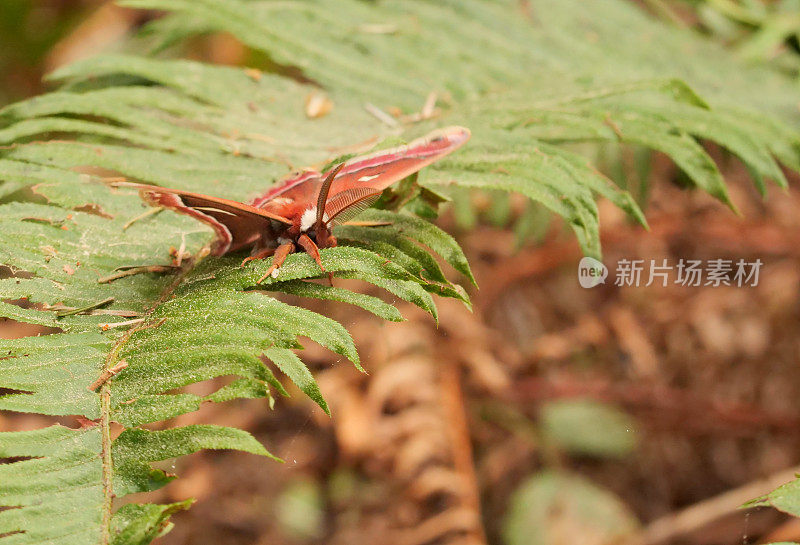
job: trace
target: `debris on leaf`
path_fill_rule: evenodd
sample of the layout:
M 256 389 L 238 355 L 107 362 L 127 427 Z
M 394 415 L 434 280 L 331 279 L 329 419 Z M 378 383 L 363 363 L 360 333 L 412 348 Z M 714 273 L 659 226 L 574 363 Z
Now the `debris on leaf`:
M 315 119 L 323 117 L 329 113 L 333 107 L 333 101 L 325 94 L 317 91 L 313 91 L 308 94 L 305 100 L 305 113 L 308 118 Z

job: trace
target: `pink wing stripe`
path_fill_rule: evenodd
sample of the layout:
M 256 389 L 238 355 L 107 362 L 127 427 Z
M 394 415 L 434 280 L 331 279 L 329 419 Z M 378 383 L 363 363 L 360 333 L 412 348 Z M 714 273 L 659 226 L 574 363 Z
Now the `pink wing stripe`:
M 186 206 L 178 195 L 175 194 L 143 189 L 139 192 L 144 201 L 154 206 L 162 206 L 190 216 L 203 222 L 213 228 L 217 236 L 214 246 L 212 249 L 212 255 L 219 256 L 223 255 L 230 249 L 233 238 L 229 229 L 223 224 L 214 218 L 190 207 Z
M 430 164 L 439 158 L 461 147 L 470 137 L 470 131 L 462 127 L 449 127 L 435 131 L 404 146 L 378 151 L 368 155 L 357 157 L 346 163 L 335 179 L 331 191 L 331 196 L 350 185 L 362 183 L 370 187 L 384 189 L 393 183 Z M 294 189 L 303 190 L 289 197 L 294 200 L 314 197 L 317 187 L 317 182 L 321 183 L 326 175 L 314 170 L 306 170 L 280 183 L 252 201 L 251 205 L 258 208 L 266 207 L 267 203 L 277 197 Z M 374 183 L 363 182 L 357 178 L 357 173 L 374 168 Z M 300 187 L 306 183 L 308 187 Z
M 418 171 L 457 149 L 471 136 L 468 130 L 460 127 L 454 127 L 435 132 L 406 146 L 358 158 L 343 169 L 334 181 L 330 192 L 332 196 L 351 187 L 367 186 L 381 191 L 398 181 Z
M 263 204 L 281 194 L 301 184 L 314 179 L 322 179 L 322 175 L 317 171 L 309 169 L 301 172 L 293 177 L 285 180 L 271 188 L 265 193 L 252 200 L 250 204 L 259 209 Z
M 378 151 L 374 153 L 356 158 L 351 162 L 346 163 L 339 176 L 354 173 L 363 169 L 390 163 L 399 159 L 424 159 L 446 155 L 462 146 L 470 137 L 470 131 L 462 127 L 449 127 L 431 133 L 413 141 L 406 145 L 390 149 Z

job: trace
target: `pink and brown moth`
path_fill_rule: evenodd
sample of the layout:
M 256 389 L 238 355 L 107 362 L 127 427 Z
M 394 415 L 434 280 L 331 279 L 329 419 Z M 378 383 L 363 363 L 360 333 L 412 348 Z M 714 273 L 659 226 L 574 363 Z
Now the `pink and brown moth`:
M 217 236 L 211 251 L 213 255 L 222 255 L 251 246 L 252 254 L 241 263 L 274 255 L 273 264 L 260 279 L 259 283 L 269 276 L 275 278 L 286 257 L 300 247 L 312 257 L 324 272 L 319 249 L 336 246 L 336 239 L 331 232 L 332 226 L 349 221 L 376 201 L 384 189 L 427 166 L 462 146 L 470 137 L 469 130 L 460 126 L 435 131 L 406 145 L 353 158 L 322 173 L 315 170 L 305 170 L 278 184 L 248 204 L 186 191 L 176 190 L 141 184 L 123 184 L 138 188 L 144 201 L 154 206 L 165 207 L 198 219 L 213 228 Z

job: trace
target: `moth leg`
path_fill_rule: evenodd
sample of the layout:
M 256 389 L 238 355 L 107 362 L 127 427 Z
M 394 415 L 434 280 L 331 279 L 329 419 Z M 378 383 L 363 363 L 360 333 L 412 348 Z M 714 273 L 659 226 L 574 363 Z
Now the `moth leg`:
M 321 257 L 319 252 L 319 248 L 316 244 L 308 235 L 304 234 L 299 237 L 297 241 L 300 246 L 316 261 L 322 271 L 326 272 L 321 260 Z
M 243 267 L 247 263 L 254 260 L 259 260 L 271 256 L 276 253 L 276 248 L 265 248 L 260 250 L 254 254 L 248 257 L 243 260 L 240 266 Z
M 315 242 L 307 235 L 303 234 L 298 239 L 298 243 L 316 262 L 323 272 L 327 272 L 322 263 L 319 248 Z M 333 275 L 332 273 L 328 273 L 329 280 L 332 286 L 332 279 Z
M 280 268 L 289 254 L 295 250 L 294 243 L 289 242 L 280 245 L 274 252 L 273 263 L 263 276 L 257 281 L 258 285 L 268 277 L 276 278 Z

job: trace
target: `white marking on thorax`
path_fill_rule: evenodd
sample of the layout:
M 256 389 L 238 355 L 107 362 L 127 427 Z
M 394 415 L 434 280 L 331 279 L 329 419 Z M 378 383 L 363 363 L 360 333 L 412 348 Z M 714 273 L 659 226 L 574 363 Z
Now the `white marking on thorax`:
M 300 230 L 304 232 L 310 229 L 314 224 L 316 220 L 316 216 L 317 210 L 316 206 L 315 206 L 304 211 L 301 217 Z
M 378 174 L 374 175 L 366 175 L 359 178 L 358 181 L 363 182 L 367 182 L 380 176 L 381 175 Z

